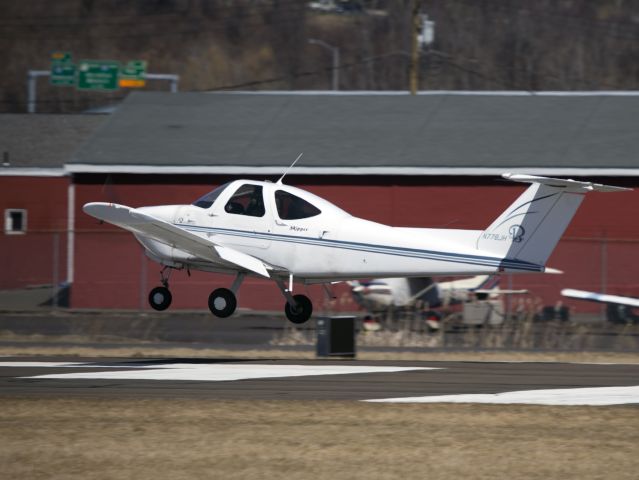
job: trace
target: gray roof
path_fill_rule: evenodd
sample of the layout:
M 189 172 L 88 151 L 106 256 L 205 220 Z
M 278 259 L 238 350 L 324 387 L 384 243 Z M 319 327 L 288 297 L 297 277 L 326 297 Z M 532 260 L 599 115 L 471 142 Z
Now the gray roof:
M 89 138 L 107 117 L 100 115 L 22 114 L 0 114 L 0 158 L 4 159 L 6 151 L 8 155 L 9 167 L 0 167 L 0 170 L 9 168 L 14 169 L 62 169 L 64 165 L 72 156 L 76 149 Z
M 283 171 L 302 151 L 304 155 L 294 173 L 452 173 L 489 174 L 494 171 L 577 172 L 581 169 L 595 169 L 601 174 L 622 174 L 639 175 L 639 95 L 635 92 L 550 93 L 530 94 L 519 92 L 424 92 L 416 96 L 388 93 L 381 94 L 261 93 L 182 93 L 134 92 L 78 152 L 67 167 L 72 171 L 112 171 L 184 173 L 239 173 Z

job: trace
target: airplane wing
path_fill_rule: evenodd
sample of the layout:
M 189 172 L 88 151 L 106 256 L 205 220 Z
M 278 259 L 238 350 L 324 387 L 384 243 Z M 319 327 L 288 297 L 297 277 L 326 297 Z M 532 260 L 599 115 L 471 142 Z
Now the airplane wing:
M 267 269 L 271 267 L 260 260 L 235 249 L 216 244 L 177 226 L 148 214 L 127 206 L 110 203 L 95 202 L 86 204 L 83 208 L 84 212 L 94 217 L 112 224 L 136 234 L 145 236 L 171 246 L 208 261 L 226 266 L 230 265 L 253 272 L 265 277 L 270 277 Z
M 495 295 L 520 294 L 526 294 L 530 292 L 526 289 L 517 289 L 513 290 L 495 288 L 493 289 L 480 289 L 472 290 L 473 293 L 479 293 Z
M 632 307 L 639 307 L 639 299 L 631 297 L 627 297 L 579 290 L 573 289 L 563 289 L 560 293 L 564 296 L 577 299 L 586 300 L 603 303 L 624 305 Z

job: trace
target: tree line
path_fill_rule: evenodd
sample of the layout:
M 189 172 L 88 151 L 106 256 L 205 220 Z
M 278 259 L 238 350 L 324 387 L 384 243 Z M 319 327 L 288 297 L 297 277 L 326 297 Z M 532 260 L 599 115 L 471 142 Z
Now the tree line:
M 24 0 L 17 2 L 4 0 L 0 20 L 0 53 L 6 65 L 0 82 L 0 112 L 26 112 L 26 77 L 28 69 L 48 69 L 51 51 L 71 51 L 75 59 L 146 60 L 152 73 L 179 73 L 181 91 L 242 90 L 326 90 L 332 86 L 332 50 L 309 40 L 314 38 L 340 50 L 339 88 L 343 90 L 407 90 L 411 42 L 411 12 L 414 0 L 361 0 L 361 8 L 342 12 L 313 10 L 302 0 L 145 0 L 102 2 L 95 0 Z M 419 60 L 419 89 L 427 90 L 635 90 L 639 85 L 639 3 L 631 0 L 536 0 L 421 0 L 419 10 L 435 23 L 435 42 L 421 50 Z M 122 99 L 128 92 L 98 93 L 79 92 L 72 88 L 51 86 L 42 79 L 38 85 L 38 112 L 75 112 Z M 147 89 L 168 89 L 167 84 L 148 82 Z

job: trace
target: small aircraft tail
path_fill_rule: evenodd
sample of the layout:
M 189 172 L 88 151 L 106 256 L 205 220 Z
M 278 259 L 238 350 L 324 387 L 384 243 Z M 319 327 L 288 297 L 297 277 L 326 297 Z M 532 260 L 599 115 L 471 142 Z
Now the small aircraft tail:
M 524 175 L 504 174 L 503 177 L 513 181 L 531 183 L 530 187 L 485 230 L 480 234 L 476 245 L 479 250 L 511 260 L 515 260 L 541 266 L 545 264 L 583 200 L 583 194 L 592 191 L 610 192 L 632 190 L 626 188 L 609 186 L 587 182 Z

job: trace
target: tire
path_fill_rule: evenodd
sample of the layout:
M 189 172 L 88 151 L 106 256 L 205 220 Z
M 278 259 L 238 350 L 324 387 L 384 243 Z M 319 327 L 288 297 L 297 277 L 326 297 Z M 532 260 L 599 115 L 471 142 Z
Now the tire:
M 167 309 L 170 305 L 172 301 L 172 295 L 168 289 L 168 288 L 162 286 L 154 288 L 150 292 L 148 298 L 149 303 L 152 308 L 158 311 L 162 311 Z
M 293 309 L 288 302 L 285 305 L 285 313 L 288 320 L 295 324 L 302 324 L 308 321 L 312 314 L 313 308 L 311 300 L 303 294 L 293 296 L 298 306 Z
M 231 316 L 236 309 L 237 305 L 236 297 L 231 290 L 224 288 L 218 288 L 211 293 L 208 300 L 208 305 L 211 312 L 217 317 L 224 318 Z

